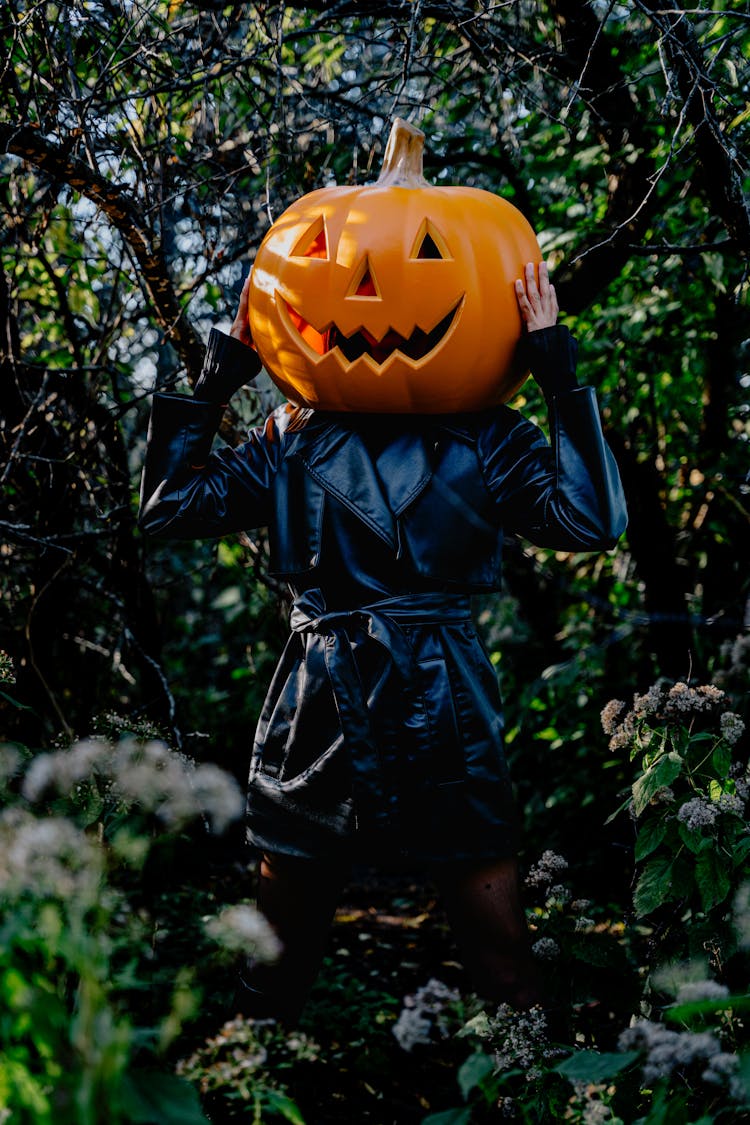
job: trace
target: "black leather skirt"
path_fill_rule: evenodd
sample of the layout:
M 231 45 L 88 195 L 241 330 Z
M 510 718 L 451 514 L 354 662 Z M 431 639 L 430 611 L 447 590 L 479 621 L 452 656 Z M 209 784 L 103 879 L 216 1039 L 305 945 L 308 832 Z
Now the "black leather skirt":
M 429 593 L 391 597 L 349 611 L 328 613 L 320 590 L 310 590 L 295 601 L 291 617 L 292 632 L 273 679 L 257 729 L 250 770 L 247 810 L 247 840 L 260 849 L 311 858 L 349 858 L 381 864 L 412 862 L 423 864 L 508 857 L 517 851 L 516 815 L 502 742 L 503 718 L 496 676 L 473 625 L 468 597 Z

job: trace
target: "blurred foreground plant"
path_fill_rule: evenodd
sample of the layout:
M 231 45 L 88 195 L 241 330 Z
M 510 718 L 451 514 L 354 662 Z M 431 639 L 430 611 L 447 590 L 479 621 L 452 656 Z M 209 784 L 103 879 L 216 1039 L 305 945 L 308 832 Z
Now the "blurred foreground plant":
M 245 803 L 235 780 L 212 764 L 198 764 L 155 741 L 124 740 L 117 745 L 97 738 L 34 757 L 16 747 L 0 747 L 0 1104 L 19 1125 L 124 1125 L 130 1123 L 206 1125 L 195 1089 L 171 1071 L 167 1050 L 200 1009 L 201 993 L 199 966 L 216 957 L 221 946 L 264 960 L 277 955 L 277 940 L 264 918 L 250 906 L 239 904 L 204 922 L 204 935 L 191 952 L 192 959 L 176 970 L 167 997 L 153 993 L 156 927 L 144 898 L 141 877 L 149 858 L 196 822 L 218 833 L 241 815 Z M 147 999 L 148 1022 L 141 1026 L 133 1015 L 132 1000 L 140 994 Z

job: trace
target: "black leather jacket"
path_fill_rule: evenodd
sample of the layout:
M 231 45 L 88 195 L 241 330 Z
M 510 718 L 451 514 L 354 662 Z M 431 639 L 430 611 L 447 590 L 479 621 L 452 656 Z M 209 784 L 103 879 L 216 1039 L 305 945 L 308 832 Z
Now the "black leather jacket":
M 141 525 L 148 533 L 183 538 L 214 536 L 267 525 L 270 531 L 272 573 L 287 580 L 295 598 L 290 641 L 280 663 L 256 732 L 249 791 L 249 839 L 258 846 L 304 855 L 326 855 L 354 836 L 384 849 L 426 860 L 498 856 L 515 850 L 512 803 L 501 742 L 502 716 L 496 678 L 471 624 L 468 595 L 500 587 L 503 536 L 515 532 L 540 545 L 573 552 L 612 548 L 626 525 L 626 512 L 618 472 L 602 433 L 593 389 L 576 386 L 571 373 L 575 350 L 566 330 L 554 329 L 539 337 L 535 361 L 546 373 L 551 441 L 534 424 L 506 405 L 466 415 L 383 416 L 301 412 L 285 404 L 238 448 L 209 451 L 223 407 L 184 396 L 155 395 L 143 481 Z

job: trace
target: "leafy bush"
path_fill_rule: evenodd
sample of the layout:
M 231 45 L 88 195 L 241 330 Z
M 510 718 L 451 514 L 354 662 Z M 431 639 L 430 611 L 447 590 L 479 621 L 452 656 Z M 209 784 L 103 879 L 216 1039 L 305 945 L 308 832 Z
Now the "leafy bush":
M 719 687 L 660 682 L 632 702 L 612 701 L 602 711 L 602 723 L 614 754 L 627 750 L 638 772 L 619 811 L 630 810 L 635 833 L 633 910 L 613 920 L 611 904 L 571 898 L 568 862 L 549 848 L 529 870 L 526 883 L 532 901 L 528 911 L 535 954 L 554 967 L 549 1008 L 515 1012 L 504 1004 L 494 1010 L 432 983 L 407 1001 L 398 1024 L 405 1047 L 435 1039 L 435 1030 L 449 1027 L 454 1040 L 467 1039 L 474 1049 L 456 1071 L 464 1104 L 426 1117 L 423 1125 L 466 1125 L 499 1117 L 529 1123 L 568 1121 L 576 1123 L 610 1122 L 614 1125 L 705 1125 L 745 1121 L 750 1113 L 750 1034 L 745 1013 L 750 1011 L 747 975 L 750 940 L 750 837 L 746 816 L 750 774 L 740 748 L 744 725 Z
M 91 739 L 35 757 L 20 747 L 0 746 L 0 1103 L 19 1125 L 47 1125 L 206 1124 L 195 1089 L 171 1070 L 170 1049 L 199 1013 L 206 967 L 236 950 L 260 959 L 273 959 L 279 946 L 266 920 L 248 904 L 235 904 L 201 921 L 191 898 L 192 921 L 183 899 L 173 896 L 192 937 L 191 956 L 172 968 L 165 982 L 158 945 L 164 920 L 148 891 L 148 867 L 188 839 L 192 824 L 220 833 L 242 813 L 245 801 L 234 779 L 210 763 L 198 764 L 157 741 Z
M 745 813 L 750 784 L 746 763 L 733 760 L 733 749 L 744 732 L 744 723 L 729 707 L 725 693 L 713 685 L 691 687 L 679 681 L 670 686 L 658 684 L 634 698 L 631 709 L 619 701 L 611 701 L 601 715 L 613 751 L 627 750 L 640 769 L 626 803 L 636 825 L 635 859 L 640 868 L 634 895 L 635 912 L 641 918 L 658 913 L 663 930 L 661 938 L 671 956 L 700 955 L 707 935 L 722 944 L 725 954 L 732 952 L 732 929 L 727 927 L 730 897 L 746 876 L 750 842 Z
M 285 1033 L 274 1020 L 252 1020 L 239 1016 L 224 1024 L 216 1035 L 210 1038 L 188 1058 L 177 1063 L 177 1073 L 196 1084 L 204 1095 L 218 1094 L 224 1112 L 247 1121 L 248 1110 L 253 1113 L 252 1121 L 260 1122 L 270 1116 L 278 1116 L 297 1125 L 304 1125 L 303 1119 L 279 1074 L 290 1073 L 299 1063 L 314 1062 L 319 1058 L 319 1047 L 310 1037 L 298 1032 Z

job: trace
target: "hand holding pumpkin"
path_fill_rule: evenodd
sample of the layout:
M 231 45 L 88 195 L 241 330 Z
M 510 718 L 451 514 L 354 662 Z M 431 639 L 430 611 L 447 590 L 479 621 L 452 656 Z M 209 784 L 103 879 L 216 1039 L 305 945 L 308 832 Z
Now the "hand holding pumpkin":
M 559 312 L 554 286 L 550 283 L 547 265 L 543 262 L 538 266 L 539 282 L 537 287 L 534 263 L 530 261 L 525 267 L 524 279 L 517 279 L 515 283 L 516 296 L 526 331 L 531 332 L 554 326 Z
M 253 341 L 250 328 L 248 312 L 251 272 L 252 266 L 244 282 L 236 315 L 229 334 L 245 345 L 252 347 Z

